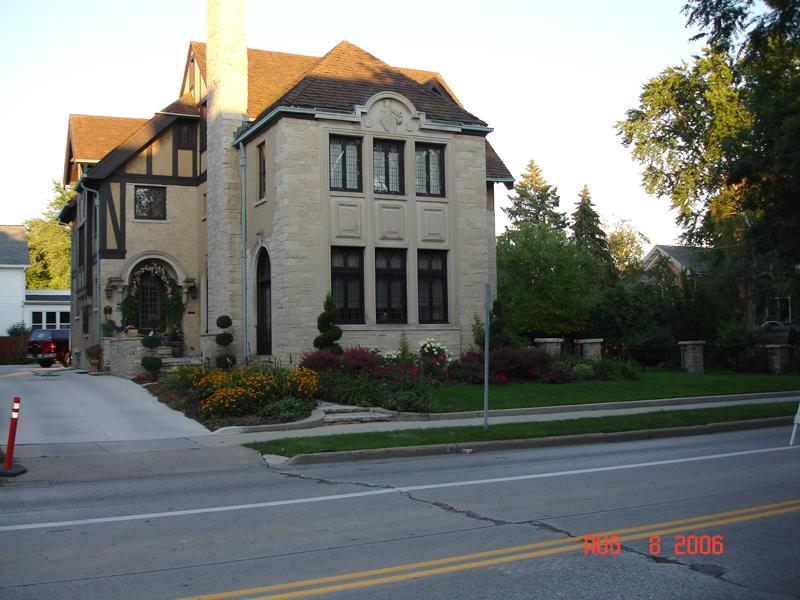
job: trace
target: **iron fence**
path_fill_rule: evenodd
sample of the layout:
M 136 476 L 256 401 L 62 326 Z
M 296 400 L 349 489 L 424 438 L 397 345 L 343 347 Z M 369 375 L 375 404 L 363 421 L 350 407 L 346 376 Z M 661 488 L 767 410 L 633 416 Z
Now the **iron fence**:
M 636 362 L 642 371 L 683 371 L 680 348 L 676 346 L 658 346 L 654 345 L 638 346 L 603 344 L 603 358 Z

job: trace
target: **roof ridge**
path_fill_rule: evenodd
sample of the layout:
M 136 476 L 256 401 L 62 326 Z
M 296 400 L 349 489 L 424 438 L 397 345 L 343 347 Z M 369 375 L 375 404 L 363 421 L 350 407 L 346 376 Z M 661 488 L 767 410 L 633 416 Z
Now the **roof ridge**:
M 104 118 L 116 119 L 139 120 L 147 120 L 147 117 L 123 117 L 111 115 L 100 115 L 80 113 L 70 113 L 68 118 L 77 117 Z

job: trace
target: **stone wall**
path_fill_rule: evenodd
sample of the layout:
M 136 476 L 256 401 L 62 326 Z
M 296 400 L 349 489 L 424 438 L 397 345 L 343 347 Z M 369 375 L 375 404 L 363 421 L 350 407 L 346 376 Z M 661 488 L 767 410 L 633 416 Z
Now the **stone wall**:
M 102 342 L 102 360 L 103 370 L 108 372 L 112 375 L 125 378 L 131 378 L 145 372 L 140 363 L 142 358 L 149 352 L 141 343 L 141 337 L 103 337 Z

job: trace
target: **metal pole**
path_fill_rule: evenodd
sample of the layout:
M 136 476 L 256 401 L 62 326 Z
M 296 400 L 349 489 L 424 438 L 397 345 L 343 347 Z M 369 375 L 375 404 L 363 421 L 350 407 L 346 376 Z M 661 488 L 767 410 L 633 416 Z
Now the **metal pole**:
M 491 287 L 488 282 L 485 286 L 484 311 L 484 329 L 485 333 L 484 338 L 484 403 L 483 426 L 484 431 L 488 430 L 489 380 L 489 355 L 490 351 L 489 346 L 490 322 L 490 309 L 492 297 Z

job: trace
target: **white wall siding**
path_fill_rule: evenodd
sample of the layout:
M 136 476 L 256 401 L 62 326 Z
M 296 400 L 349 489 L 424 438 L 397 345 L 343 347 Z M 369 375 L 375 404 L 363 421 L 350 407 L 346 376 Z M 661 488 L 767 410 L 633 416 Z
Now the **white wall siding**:
M 5 336 L 7 328 L 13 324 L 23 321 L 24 315 L 23 309 L 25 297 L 25 267 L 0 267 L 0 336 Z

